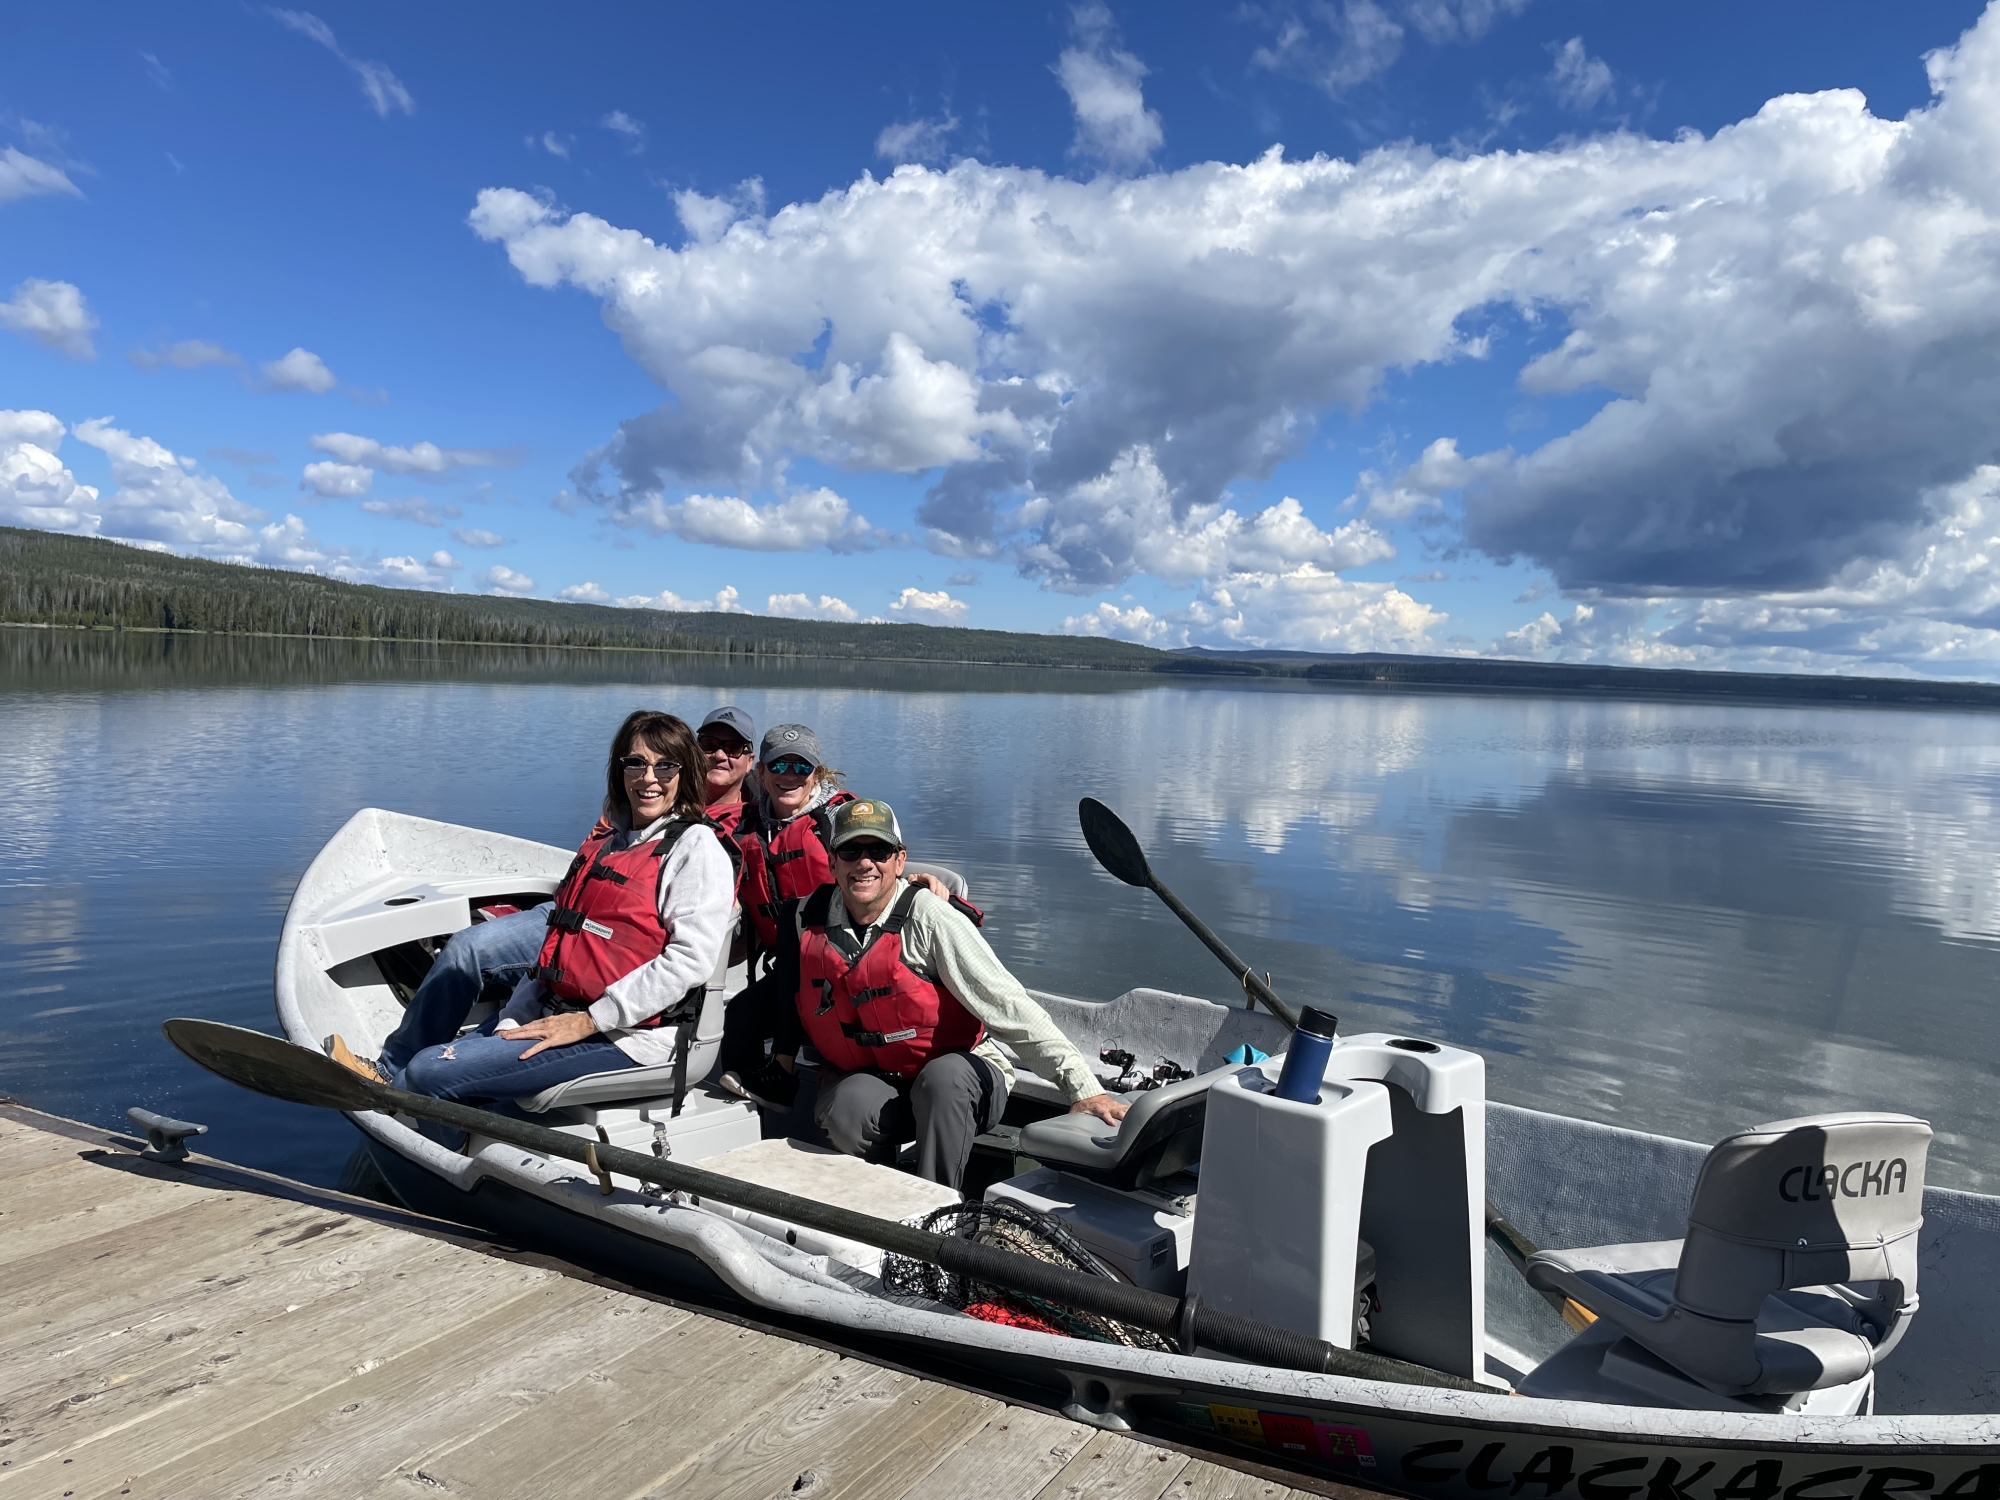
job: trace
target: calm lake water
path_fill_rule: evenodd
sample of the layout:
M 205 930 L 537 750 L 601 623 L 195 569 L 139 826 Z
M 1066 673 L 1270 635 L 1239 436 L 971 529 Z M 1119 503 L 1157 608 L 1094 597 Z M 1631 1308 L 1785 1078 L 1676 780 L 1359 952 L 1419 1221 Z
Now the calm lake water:
M 986 910 L 995 947 L 1030 986 L 1101 999 L 1144 984 L 1231 1000 L 1234 983 L 1154 900 L 1098 872 L 1076 831 L 1076 798 L 1096 794 L 1127 817 L 1167 882 L 1294 1001 L 1330 1006 L 1349 1032 L 1392 1027 L 1481 1049 L 1495 1098 L 1700 1140 L 1761 1120 L 1864 1105 L 1904 1109 L 1934 1120 L 1933 1182 L 2000 1192 L 2000 816 L 2000 716 L 1973 712 L 1572 700 L 1006 670 L 801 665 L 767 669 L 649 656 L 0 632 L 0 1091 L 44 1109 L 110 1125 L 134 1102 L 209 1123 L 214 1154 L 319 1182 L 337 1181 L 356 1139 L 339 1118 L 252 1098 L 204 1075 L 166 1046 L 157 1022 L 189 1013 L 275 1030 L 270 978 L 279 923 L 293 885 L 318 848 L 359 806 L 375 805 L 572 846 L 593 820 L 607 735 L 629 708 L 656 705 L 690 718 L 732 700 L 758 719 L 811 722 L 854 788 L 895 802 L 918 856 L 962 868 Z

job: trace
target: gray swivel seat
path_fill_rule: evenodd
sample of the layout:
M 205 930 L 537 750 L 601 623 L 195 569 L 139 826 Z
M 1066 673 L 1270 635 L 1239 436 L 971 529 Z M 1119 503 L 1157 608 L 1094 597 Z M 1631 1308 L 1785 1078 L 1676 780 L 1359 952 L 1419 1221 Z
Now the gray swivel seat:
M 1116 1126 L 1088 1114 L 1062 1114 L 1024 1126 L 1020 1139 L 1020 1153 L 1049 1165 L 1119 1190 L 1145 1189 L 1188 1168 L 1199 1160 L 1209 1089 L 1218 1078 L 1240 1071 L 1233 1064 L 1127 1098 L 1131 1107 Z
M 1785 1397 L 1859 1381 L 1897 1346 L 1917 1308 L 1918 1242 L 1930 1125 L 1899 1114 L 1852 1111 L 1781 1121 L 1737 1133 L 1713 1148 L 1698 1175 L 1685 1240 L 1540 1252 L 1527 1261 L 1530 1284 L 1574 1299 L 1610 1327 L 1586 1331 L 1577 1341 L 1609 1342 L 1614 1330 L 1678 1373 L 1723 1397 Z

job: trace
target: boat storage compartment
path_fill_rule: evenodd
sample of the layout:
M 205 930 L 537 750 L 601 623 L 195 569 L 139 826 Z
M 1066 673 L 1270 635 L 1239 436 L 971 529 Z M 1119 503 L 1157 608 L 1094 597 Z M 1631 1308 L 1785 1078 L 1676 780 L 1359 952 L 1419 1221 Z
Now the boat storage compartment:
M 606 1143 L 637 1152 L 658 1154 L 657 1146 L 664 1143 L 669 1160 L 689 1165 L 754 1144 L 761 1139 L 761 1117 L 753 1105 L 719 1090 L 700 1085 L 689 1088 L 680 1116 L 673 1116 L 671 1098 L 635 1099 L 565 1107 L 544 1117 L 539 1123 L 586 1140 L 604 1139 Z
M 1281 1099 L 1274 1093 L 1284 1058 L 1272 1057 L 1217 1080 L 1209 1091 L 1188 1289 L 1205 1304 L 1351 1348 L 1354 1337 L 1357 1258 L 1364 1240 L 1374 1251 L 1377 1306 L 1369 1311 L 1369 1346 L 1381 1353 L 1471 1378 L 1483 1376 L 1485 1277 L 1484 1211 L 1485 1151 L 1484 1065 L 1478 1054 L 1412 1038 L 1370 1034 L 1335 1041 L 1324 1070 L 1321 1094 L 1310 1104 Z
M 1056 1217 L 1093 1253 L 1129 1281 L 1144 1288 L 1178 1296 L 1184 1288 L 1191 1249 L 1194 1217 L 1179 1201 L 1144 1192 L 1124 1192 L 1046 1167 L 990 1185 L 984 1195 L 987 1202 L 1012 1201 Z

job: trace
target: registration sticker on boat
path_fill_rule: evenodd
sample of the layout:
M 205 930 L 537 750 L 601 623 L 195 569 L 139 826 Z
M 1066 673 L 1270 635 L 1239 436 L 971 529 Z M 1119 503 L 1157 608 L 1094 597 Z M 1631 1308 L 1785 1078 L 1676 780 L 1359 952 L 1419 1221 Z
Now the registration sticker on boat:
M 1208 1404 L 1184 1403 L 1177 1404 L 1182 1424 L 1198 1430 L 1215 1431 L 1215 1423 Z
M 1265 1444 L 1265 1431 L 1258 1412 L 1253 1409 L 1214 1404 L 1209 1407 L 1215 1430 L 1223 1436 L 1239 1442 L 1261 1446 Z
M 1318 1440 L 1320 1456 L 1335 1462 L 1371 1468 L 1376 1465 L 1369 1434 L 1366 1428 L 1316 1421 L 1312 1423 Z
M 1312 1418 L 1289 1413 L 1260 1411 L 1258 1415 L 1266 1444 L 1274 1450 L 1300 1454 L 1317 1455 L 1322 1449 Z

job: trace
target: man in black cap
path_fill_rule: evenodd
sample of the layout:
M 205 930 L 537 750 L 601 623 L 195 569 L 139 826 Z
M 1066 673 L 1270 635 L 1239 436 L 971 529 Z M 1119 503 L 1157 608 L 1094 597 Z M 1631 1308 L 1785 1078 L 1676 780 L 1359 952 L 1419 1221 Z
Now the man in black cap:
M 777 1065 L 760 1071 L 757 1081 L 772 1103 L 789 1104 L 791 1056 L 803 1039 L 823 1060 L 815 1117 L 836 1147 L 847 1153 L 892 1162 L 901 1142 L 916 1140 L 918 1175 L 959 1187 L 976 1135 L 1000 1124 L 1013 1074 L 1002 1040 L 1022 1063 L 1063 1090 L 1075 1110 L 1115 1123 L 1127 1106 L 1106 1093 L 1081 1054 L 999 960 L 972 921 L 923 886 L 904 881 L 906 850 L 894 810 L 879 800 L 861 799 L 832 810 L 833 883 L 780 908 L 775 965 L 758 986 L 793 999 L 797 1026 L 779 1037 Z

